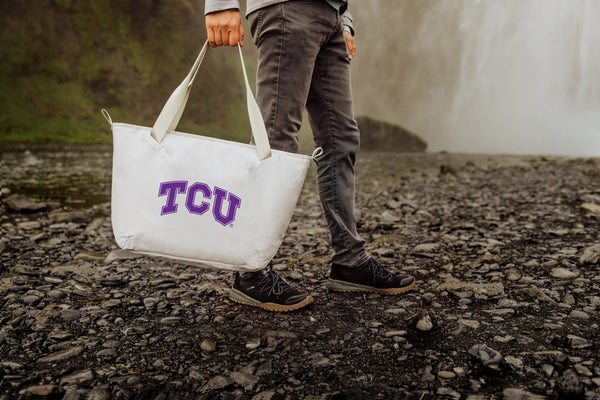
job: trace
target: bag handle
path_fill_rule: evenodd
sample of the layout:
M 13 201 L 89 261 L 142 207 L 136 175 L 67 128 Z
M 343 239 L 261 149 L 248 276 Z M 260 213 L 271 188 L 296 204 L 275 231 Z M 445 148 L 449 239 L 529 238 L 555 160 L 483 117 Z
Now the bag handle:
M 160 144 L 166 135 L 167 130 L 175 130 L 183 113 L 190 93 L 191 87 L 208 48 L 208 41 L 206 41 L 191 69 L 189 73 L 181 83 L 174 91 L 166 102 L 153 127 L 151 133 L 152 137 Z M 261 161 L 271 156 L 271 151 L 266 130 L 263 119 L 250 87 L 242 54 L 241 48 L 238 43 L 238 47 L 246 89 L 247 105 L 252 134 L 256 147 L 258 157 Z

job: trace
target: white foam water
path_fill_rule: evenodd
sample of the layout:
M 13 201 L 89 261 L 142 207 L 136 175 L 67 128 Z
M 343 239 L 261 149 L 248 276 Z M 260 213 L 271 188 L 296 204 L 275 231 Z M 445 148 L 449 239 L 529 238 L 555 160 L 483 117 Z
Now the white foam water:
M 576 156 L 600 156 L 600 24 L 594 23 L 600 13 L 600 0 L 480 0 L 442 1 L 424 0 L 415 5 L 411 0 L 400 0 L 393 5 L 383 0 L 375 0 L 367 7 L 353 11 L 357 25 L 359 50 L 353 63 L 357 114 L 365 114 L 402 124 L 428 140 L 430 151 L 470 152 L 516 154 L 550 154 Z

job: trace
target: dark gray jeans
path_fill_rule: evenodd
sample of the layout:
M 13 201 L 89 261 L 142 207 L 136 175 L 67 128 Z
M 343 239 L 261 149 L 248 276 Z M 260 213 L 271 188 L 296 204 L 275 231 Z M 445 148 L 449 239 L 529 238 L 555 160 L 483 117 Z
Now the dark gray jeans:
M 248 16 L 251 32 L 258 49 L 257 101 L 263 115 L 271 145 L 275 149 L 291 152 L 298 152 L 298 132 L 301 124 L 303 106 L 307 109 L 316 145 L 323 148 L 324 154 L 317 160 L 317 172 L 319 193 L 331 234 L 334 253 L 332 263 L 349 266 L 358 265 L 368 260 L 364 240 L 357 234 L 354 214 L 355 200 L 354 169 L 355 160 L 359 147 L 359 129 L 354 119 L 350 77 L 350 65 L 340 15 L 323 0 L 295 0 L 269 6 L 255 11 Z

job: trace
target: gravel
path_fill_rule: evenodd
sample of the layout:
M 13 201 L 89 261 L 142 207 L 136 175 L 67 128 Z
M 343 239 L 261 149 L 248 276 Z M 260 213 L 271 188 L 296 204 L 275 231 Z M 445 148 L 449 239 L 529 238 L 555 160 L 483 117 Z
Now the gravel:
M 359 228 L 371 251 L 389 269 L 413 274 L 419 283 L 414 291 L 400 296 L 332 293 L 325 288 L 330 254 L 329 238 L 317 194 L 314 168 L 310 171 L 283 245 L 274 262 L 283 276 L 316 298 L 314 306 L 288 314 L 275 314 L 239 305 L 227 299 L 232 273 L 142 256 L 116 248 L 110 224 L 110 148 L 9 151 L 0 155 L 0 399 L 25 398 L 102 399 L 205 399 L 482 398 L 597 398 L 600 387 L 599 331 L 600 283 L 600 159 L 361 153 L 357 167 L 357 200 Z M 36 165 L 23 161 L 34 156 Z

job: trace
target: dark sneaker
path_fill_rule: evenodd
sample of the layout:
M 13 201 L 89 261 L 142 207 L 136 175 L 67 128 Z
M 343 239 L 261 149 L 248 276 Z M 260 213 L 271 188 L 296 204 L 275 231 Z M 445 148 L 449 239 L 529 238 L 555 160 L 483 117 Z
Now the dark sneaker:
M 313 297 L 292 287 L 274 271 L 269 267 L 268 269 L 250 274 L 246 277 L 240 273 L 236 273 L 233 288 L 230 289 L 229 296 L 231 300 L 243 304 L 254 306 L 270 311 L 285 312 L 299 309 L 313 303 Z
M 327 287 L 332 290 L 336 291 L 359 292 L 374 292 L 386 295 L 394 295 L 404 293 L 414 288 L 416 284 L 415 279 L 408 275 L 398 275 L 391 273 L 375 260 L 372 258 L 365 263 L 359 266 L 353 268 L 332 264 L 330 277 L 327 282 Z

